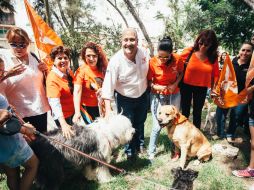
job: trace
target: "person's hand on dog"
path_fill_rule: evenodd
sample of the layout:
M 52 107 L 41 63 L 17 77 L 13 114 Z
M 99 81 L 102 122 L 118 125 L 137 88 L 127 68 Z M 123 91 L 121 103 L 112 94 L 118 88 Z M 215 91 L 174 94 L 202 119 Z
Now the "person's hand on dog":
M 74 136 L 74 131 L 72 130 L 72 126 L 71 126 L 66 123 L 67 124 L 61 125 L 62 129 L 63 136 L 68 139 L 71 139 L 71 136 Z
M 40 62 L 38 65 L 38 69 L 44 73 L 47 73 L 48 72 L 48 68 L 46 64 L 44 62 Z
M 21 133 L 23 134 L 25 139 L 29 142 L 33 141 L 33 139 L 34 141 L 36 137 L 35 136 L 35 130 L 36 130 L 34 126 L 32 124 L 28 123 L 24 123 L 20 130 L 20 134 Z
M 12 117 L 12 115 L 9 111 L 4 109 L 0 109 L 0 126 L 6 121 L 10 118 Z

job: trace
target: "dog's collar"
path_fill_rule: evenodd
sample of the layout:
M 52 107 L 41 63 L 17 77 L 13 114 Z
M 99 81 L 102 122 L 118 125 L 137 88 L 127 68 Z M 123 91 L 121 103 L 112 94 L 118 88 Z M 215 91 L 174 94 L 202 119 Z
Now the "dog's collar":
M 186 121 L 187 120 L 188 120 L 184 115 L 180 114 L 178 115 L 177 116 L 174 120 L 173 119 L 172 125 L 177 125 L 182 123 Z

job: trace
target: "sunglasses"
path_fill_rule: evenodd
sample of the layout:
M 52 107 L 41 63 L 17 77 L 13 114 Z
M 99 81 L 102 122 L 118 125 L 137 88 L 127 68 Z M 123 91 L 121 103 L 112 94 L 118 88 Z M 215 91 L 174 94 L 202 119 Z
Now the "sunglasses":
M 206 43 L 202 42 L 198 42 L 199 45 L 204 45 L 205 47 L 210 46 Z
M 10 43 L 10 46 L 13 48 L 19 48 L 23 49 L 27 47 L 27 44 L 23 43 L 18 44 L 14 43 Z

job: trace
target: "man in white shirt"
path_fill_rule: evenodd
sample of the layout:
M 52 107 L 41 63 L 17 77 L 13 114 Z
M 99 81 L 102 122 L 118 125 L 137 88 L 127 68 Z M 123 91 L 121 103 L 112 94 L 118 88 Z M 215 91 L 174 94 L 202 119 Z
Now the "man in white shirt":
M 134 159 L 137 151 L 144 152 L 144 123 L 146 119 L 147 113 L 148 103 L 147 82 L 148 62 L 148 58 L 147 54 L 138 47 L 138 41 L 137 32 L 132 28 L 128 28 L 123 31 L 122 36 L 122 49 L 117 52 L 111 59 L 108 65 L 102 88 L 102 97 L 105 101 L 106 117 L 111 111 L 110 101 L 114 99 L 114 93 L 115 95 L 118 112 L 123 112 L 123 114 L 131 120 L 133 126 L 136 130 L 135 134 L 131 142 L 125 146 L 125 151 L 128 159 Z

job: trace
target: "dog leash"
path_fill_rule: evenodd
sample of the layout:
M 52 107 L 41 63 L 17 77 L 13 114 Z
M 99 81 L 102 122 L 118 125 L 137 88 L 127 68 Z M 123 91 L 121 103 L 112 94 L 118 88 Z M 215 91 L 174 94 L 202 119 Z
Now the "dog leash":
M 120 174 L 124 174 L 127 172 L 123 169 L 121 169 L 114 166 L 98 159 L 97 159 L 90 155 L 75 149 L 76 148 L 74 148 L 59 141 L 53 138 L 47 136 L 43 134 L 38 131 L 35 131 L 35 134 L 47 139 L 61 145 L 62 146 L 71 150 L 83 156 L 95 161 L 104 165 L 119 172 Z
M 42 137 L 46 139 L 54 142 L 61 145 L 62 146 L 71 150 L 81 155 L 104 165 L 114 170 L 119 172 L 121 174 L 126 174 L 126 171 L 124 169 L 118 168 L 112 165 L 98 159 L 93 157 L 93 156 L 87 154 L 78 150 L 77 150 L 74 148 L 53 138 L 47 136 L 43 134 L 36 130 L 34 130 L 34 134 Z M 16 114 L 17 118 L 20 120 L 21 124 L 24 124 L 25 122 L 21 117 Z
M 163 188 L 164 189 L 168 189 L 168 187 L 159 183 L 155 182 L 151 180 L 149 180 L 130 172 L 126 172 L 125 170 L 114 166 L 98 159 L 93 157 L 94 156 L 89 155 L 74 148 L 53 138 L 47 136 L 36 130 L 35 129 L 34 134 L 42 137 L 50 141 L 52 141 L 58 144 L 75 152 L 81 155 L 104 165 L 120 173 L 120 175 L 127 175 L 127 174 L 134 178 L 139 179 L 143 181 L 151 183 L 157 186 L 159 186 Z M 16 114 L 17 117 L 23 125 L 26 122 L 20 117 Z M 176 189 L 172 189 L 172 188 L 169 190 L 178 190 Z

